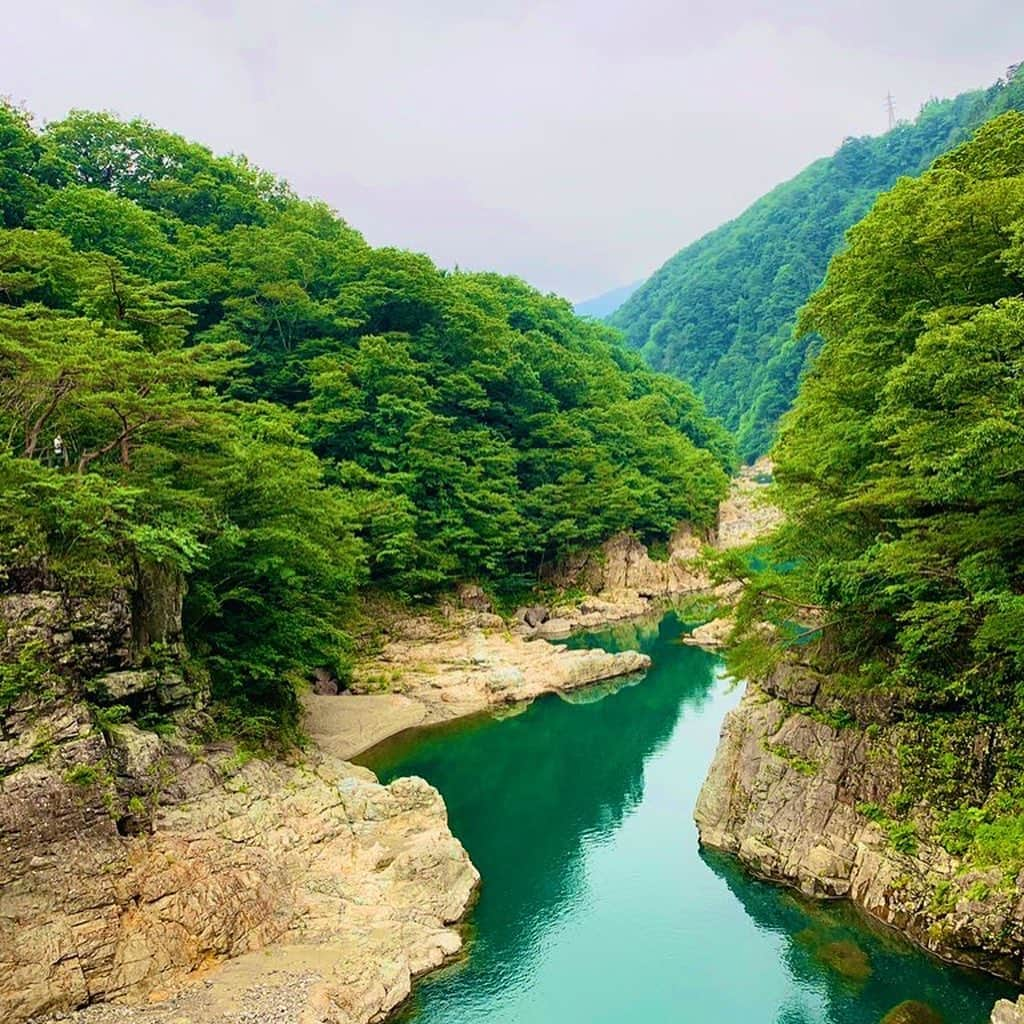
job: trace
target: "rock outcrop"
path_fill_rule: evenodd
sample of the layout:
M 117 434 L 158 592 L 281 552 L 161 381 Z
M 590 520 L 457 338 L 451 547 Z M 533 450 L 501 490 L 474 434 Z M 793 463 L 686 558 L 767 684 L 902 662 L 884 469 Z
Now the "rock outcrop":
M 590 595 L 580 605 L 562 604 L 549 609 L 536 606 L 521 609 L 519 617 L 524 627 L 520 632 L 548 636 L 566 635 L 574 629 L 585 629 L 640 616 L 651 610 L 653 602 L 707 590 L 712 582 L 700 560 L 703 549 L 711 538 L 699 536 L 688 524 L 680 524 L 669 539 L 661 558 L 652 557 L 649 548 L 631 533 L 620 533 L 610 538 L 598 549 L 569 556 L 545 574 L 544 583 L 562 590 L 579 589 Z
M 1008 1000 L 1000 1000 L 996 1005 L 991 1016 L 991 1024 L 1024 1024 L 1024 995 L 1014 1003 Z
M 769 532 L 781 523 L 783 517 L 779 509 L 764 499 L 764 483 L 771 478 L 773 467 L 770 458 L 762 457 L 753 466 L 744 466 L 733 480 L 728 497 L 720 504 L 714 545 L 722 551 L 747 545 Z
M 718 617 L 693 629 L 690 633 L 681 637 L 682 642 L 690 645 L 713 649 L 720 649 L 726 646 L 734 628 L 734 622 L 732 618 L 726 617 Z
M 203 679 L 186 673 L 180 644 L 181 582 L 174 574 L 149 574 L 134 589 L 70 598 L 39 573 L 0 595 L 0 899 L 0 1019 L 11 1022 L 103 1002 L 164 998 L 192 978 L 203 977 L 204 985 L 155 1010 L 117 1009 L 118 1019 L 210 1021 L 218 1006 L 239 1009 L 246 964 L 236 960 L 230 972 L 213 969 L 230 958 L 261 957 L 260 979 L 270 943 L 274 960 L 288 965 L 290 1014 L 274 1020 L 345 1024 L 379 1020 L 408 994 L 412 977 L 456 953 L 462 940 L 448 925 L 462 917 L 477 882 L 476 870 L 448 829 L 441 796 L 421 779 L 401 779 L 384 788 L 365 770 L 317 754 L 287 764 L 245 760 L 228 744 L 203 744 L 207 697 Z
M 349 695 L 336 697 L 306 696 L 306 729 L 321 748 L 341 757 L 352 757 L 390 735 L 415 725 L 430 724 L 529 701 L 546 693 L 567 693 L 597 682 L 643 672 L 650 666 L 649 656 L 631 650 L 613 654 L 599 649 L 574 650 L 539 639 L 528 640 L 508 632 L 496 616 L 455 614 L 443 623 L 429 617 L 410 618 L 394 624 L 392 635 L 378 655 L 357 666 Z
M 916 805 L 897 818 L 889 798 L 901 792 L 905 784 L 898 752 L 916 727 L 903 719 L 897 697 L 868 690 L 838 693 L 832 681 L 803 666 L 785 663 L 760 685 L 749 685 L 741 703 L 724 721 L 720 743 L 695 811 L 702 844 L 736 854 L 755 874 L 796 887 L 814 897 L 851 899 L 876 918 L 892 925 L 925 948 L 946 959 L 987 970 L 1014 981 L 1024 981 L 1024 877 L 1007 881 L 999 870 L 969 870 L 928 836 L 929 807 Z M 979 747 L 973 752 L 978 768 L 964 762 L 965 787 L 972 773 L 983 773 L 987 753 Z
M 17 864 L 6 863 L 0 907 L 0 1007 L 10 1022 L 99 1000 L 132 1001 L 164 996 L 194 976 L 206 981 L 198 990 L 182 994 L 166 1009 L 167 1019 L 199 1021 L 237 984 L 238 966 L 224 978 L 210 968 L 219 962 L 274 945 L 259 956 L 263 969 L 283 962 L 304 981 L 294 1020 L 359 1024 L 382 1017 L 408 995 L 412 978 L 459 951 L 460 935 L 447 926 L 462 917 L 479 879 L 463 848 L 449 831 L 440 794 L 419 778 L 400 779 L 385 788 L 366 770 L 326 757 L 293 766 L 253 761 L 224 777 L 224 756 L 181 766 L 149 833 L 130 841 L 119 835 L 92 786 L 55 790 L 49 781 L 37 793 L 23 782 L 18 794 L 3 793 L 6 823 L 31 819 L 44 829 L 33 842 L 21 835 Z M 29 801 L 44 797 L 46 815 L 37 814 Z M 138 1011 L 146 1020 L 165 1019 L 162 1011 Z M 118 1020 L 135 1019 L 121 1009 Z
M 724 608 L 732 604 L 737 594 L 731 585 L 714 586 L 703 556 L 706 548 L 725 550 L 750 544 L 776 527 L 783 520 L 779 510 L 765 500 L 764 485 L 772 470 L 771 460 L 763 459 L 753 466 L 744 467 L 733 480 L 727 497 L 720 506 L 716 528 L 703 536 L 688 524 L 680 523 L 657 556 L 633 534 L 623 532 L 610 538 L 598 549 L 569 556 L 544 574 L 544 582 L 562 591 L 583 590 L 588 596 L 577 603 L 562 603 L 551 606 L 534 604 L 518 609 L 516 631 L 522 635 L 552 638 L 563 637 L 578 629 L 591 629 L 648 614 L 657 606 L 691 595 L 707 595 Z M 713 636 L 706 629 L 703 635 L 705 646 L 722 646 L 721 625 Z

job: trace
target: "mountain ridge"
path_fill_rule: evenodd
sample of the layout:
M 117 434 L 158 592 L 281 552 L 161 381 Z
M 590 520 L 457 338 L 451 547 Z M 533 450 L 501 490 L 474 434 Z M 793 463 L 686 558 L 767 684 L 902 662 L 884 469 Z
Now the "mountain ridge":
M 950 99 L 928 101 L 914 121 L 902 123 L 882 136 L 849 138 L 830 156 L 819 158 L 794 177 L 768 192 L 736 217 L 674 254 L 607 321 L 624 332 L 627 346 L 639 350 L 651 367 L 680 376 L 694 387 L 710 411 L 736 432 L 741 456 L 750 461 L 770 448 L 777 420 L 793 401 L 800 375 L 817 350 L 816 338 L 793 335 L 797 312 L 823 280 L 830 258 L 842 249 L 846 232 L 867 213 L 875 199 L 903 176 L 923 172 L 933 160 L 967 139 L 980 125 L 1008 109 L 1024 109 L 1024 77 L 1018 68 L 1012 78 Z
M 645 280 L 641 279 L 630 284 L 619 286 L 604 292 L 574 305 L 574 313 L 579 316 L 588 316 L 603 319 L 613 314 L 625 302 L 630 298 L 635 291 L 643 285 Z

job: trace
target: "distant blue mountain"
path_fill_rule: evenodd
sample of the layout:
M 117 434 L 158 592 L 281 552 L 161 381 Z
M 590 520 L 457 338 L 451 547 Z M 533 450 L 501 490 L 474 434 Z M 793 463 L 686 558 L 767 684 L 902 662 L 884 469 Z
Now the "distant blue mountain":
M 609 316 L 617 310 L 644 282 L 640 281 L 616 288 L 595 297 L 576 304 L 574 308 L 577 315 L 603 318 Z

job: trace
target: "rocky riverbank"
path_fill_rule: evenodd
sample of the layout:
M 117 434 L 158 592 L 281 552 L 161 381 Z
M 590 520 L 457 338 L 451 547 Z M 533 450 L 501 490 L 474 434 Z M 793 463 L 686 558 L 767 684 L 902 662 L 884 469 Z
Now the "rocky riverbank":
M 723 601 L 732 596 L 729 586 L 716 591 L 701 558 L 705 547 L 715 543 L 715 536 L 701 537 L 681 523 L 666 544 L 663 558 L 653 558 L 649 549 L 630 533 L 613 536 L 598 549 L 569 558 L 546 574 L 543 583 L 557 592 L 583 594 L 583 598 L 525 605 L 508 619 L 496 614 L 489 598 L 479 587 L 468 585 L 427 615 L 381 608 L 381 649 L 358 663 L 347 693 L 310 693 L 304 698 L 305 728 L 320 747 L 340 757 L 352 757 L 398 732 L 532 700 L 545 693 L 566 693 L 588 685 L 644 671 L 650 659 L 633 651 L 612 654 L 599 650 L 571 650 L 556 642 L 574 632 L 645 617 L 682 596 L 713 593 Z M 734 503 L 736 509 L 752 507 L 753 490 L 743 485 L 743 496 Z
M 650 659 L 631 651 L 613 654 L 598 650 L 570 650 L 554 642 L 576 631 L 642 618 L 682 597 L 704 595 L 721 607 L 735 600 L 737 584 L 714 585 L 703 558 L 706 547 L 724 549 L 751 543 L 780 522 L 778 510 L 763 501 L 763 486 L 771 471 L 770 461 L 764 460 L 739 472 L 722 507 L 717 529 L 705 537 L 680 523 L 657 557 L 632 534 L 615 534 L 598 549 L 569 557 L 543 575 L 545 585 L 561 593 L 585 593 L 581 599 L 524 605 L 509 621 L 496 614 L 485 592 L 469 584 L 431 613 L 414 615 L 382 608 L 377 624 L 385 637 L 378 651 L 358 664 L 348 691 L 339 695 L 331 685 L 304 697 L 305 728 L 320 748 L 347 759 L 404 730 L 529 701 L 545 693 L 564 692 L 646 670 Z M 724 647 L 732 628 L 732 620 L 724 616 L 696 629 L 686 642 L 711 647 Z
M 70 1015 L 82 1024 L 114 1021 L 159 1024 L 230 1021 L 360 1024 L 381 1019 L 410 994 L 412 978 L 456 955 L 463 940 L 451 925 L 463 917 L 479 879 L 462 846 L 449 832 L 442 797 L 420 778 L 403 778 L 384 788 L 369 772 L 329 757 L 316 757 L 295 766 L 253 761 L 224 778 L 209 762 L 191 765 L 178 781 L 178 799 L 157 814 L 152 833 L 128 843 L 115 834 L 67 837 L 35 853 L 31 888 L 23 879 L 4 892 L 4 921 L 18 924 L 4 936 L 7 956 L 1 983 L 8 1021 L 101 998 L 106 1002 Z
M 748 545 L 769 533 L 782 522 L 782 515 L 779 509 L 764 499 L 764 487 L 770 481 L 774 468 L 770 457 L 764 456 L 752 465 L 742 467 L 732 481 L 729 493 L 720 506 L 714 540 L 715 546 L 721 550 L 727 550 Z
M 568 649 L 547 639 L 647 614 L 665 600 L 709 590 L 710 582 L 698 559 L 706 538 L 681 525 L 657 557 L 628 534 L 612 538 L 597 552 L 563 563 L 547 583 L 592 594 L 572 604 L 526 607 L 510 622 L 495 615 L 470 586 L 456 606 L 392 622 L 378 652 L 358 665 L 349 694 L 307 696 L 307 725 L 318 749 L 287 761 L 246 760 L 229 744 L 205 744 L 208 696 L 202 677 L 187 674 L 181 638 L 181 581 L 173 577 L 143 581 L 144 593 L 117 591 L 72 599 L 35 577 L 0 596 L 0 652 L 6 664 L 30 663 L 34 682 L 3 706 L 0 734 L 0 1016 L 13 1022 L 59 1014 L 89 1024 L 118 1021 L 175 1024 L 232 1021 L 355 1024 L 381 1020 L 408 995 L 412 979 L 458 952 L 462 938 L 453 927 L 471 901 L 479 876 L 447 826 L 442 798 L 421 779 L 401 779 L 386 787 L 344 759 L 405 728 L 504 707 L 641 672 L 650 662 L 643 654 Z
M 519 635 L 554 638 L 563 637 L 577 630 L 595 628 L 648 614 L 664 602 L 687 595 L 706 592 L 711 586 L 711 579 L 702 563 L 703 549 L 714 542 L 714 535 L 703 536 L 694 532 L 688 524 L 679 524 L 657 557 L 635 535 L 623 533 L 609 538 L 600 548 L 570 556 L 544 574 L 543 583 L 559 591 L 582 593 L 587 596 L 575 602 L 559 602 L 552 605 L 533 604 L 519 610 L 514 627 Z
M 354 1024 L 380 1019 L 409 994 L 412 977 L 456 954 L 462 938 L 451 926 L 464 915 L 479 878 L 465 851 L 448 829 L 443 800 L 419 778 L 379 786 L 370 772 L 317 752 L 272 762 L 244 757 L 229 743 L 203 743 L 207 698 L 203 682 L 182 672 L 179 600 L 173 580 L 159 582 L 163 599 L 136 603 L 125 591 L 70 598 L 33 577 L 17 592 L 0 593 L 0 654 L 5 665 L 22 665 L 25 678 L 8 674 L 0 720 L 0 1019 L 11 1023 L 74 1011 L 82 1021 L 261 1021 Z M 139 636 L 160 645 L 161 667 L 153 667 Z
M 899 752 L 909 744 L 920 746 L 919 724 L 894 695 L 847 689 L 808 666 L 789 660 L 748 688 L 740 705 L 725 718 L 718 748 L 695 809 L 701 844 L 736 855 L 753 873 L 821 899 L 848 899 L 942 959 L 990 972 L 1024 985 L 1024 874 L 1008 879 L 1000 869 L 966 865 L 933 840 L 934 811 L 923 801 L 903 807 L 907 781 Z M 778 513 L 760 501 L 758 488 L 771 466 L 754 466 L 735 481 L 729 499 L 721 508 L 716 543 L 722 549 L 749 544 L 779 521 Z M 978 736 L 962 753 L 962 776 L 971 792 L 984 790 L 990 750 L 1000 742 L 998 735 Z M 685 641 L 714 649 L 728 646 L 733 624 L 726 615 L 696 628 Z M 1024 1024 L 1024 996 L 1017 1004 L 1003 1000 L 993 1009 L 992 1024 Z
M 754 873 L 821 898 L 847 898 L 941 958 L 994 973 L 1020 984 L 1024 980 L 1024 876 L 1008 880 L 999 868 L 970 868 L 929 838 L 929 806 L 911 806 L 897 816 L 887 809 L 906 784 L 898 751 L 915 737 L 915 728 L 891 695 L 837 690 L 837 683 L 805 666 L 786 662 L 759 685 L 749 684 L 741 704 L 726 717 L 718 749 L 694 812 L 703 845 L 735 854 Z M 983 736 L 963 758 L 965 785 L 984 769 L 987 745 L 999 739 Z
M 446 617 L 422 616 L 405 617 L 394 622 L 381 652 L 357 666 L 350 693 L 336 696 L 309 694 L 305 700 L 305 728 L 319 747 L 343 759 L 353 757 L 389 736 L 414 726 L 432 724 L 526 702 L 546 693 L 566 693 L 594 683 L 642 672 L 650 666 L 650 658 L 634 651 L 611 653 L 600 650 L 572 650 L 542 639 L 528 640 L 509 632 L 503 619 L 492 614 L 450 610 Z
M 160 643 L 162 666 L 156 669 L 134 638 L 139 619 L 130 596 L 120 592 L 74 601 L 32 580 L 23 592 L 0 595 L 3 657 L 14 664 L 28 651 L 43 652 L 32 685 L 4 706 L 0 728 L 0 1018 L 14 1022 L 69 1014 L 83 1024 L 119 1021 L 159 1024 L 233 1021 L 356 1024 L 381 1020 L 409 995 L 412 979 L 458 953 L 462 936 L 451 926 L 465 914 L 478 881 L 478 874 L 448 827 L 444 805 L 438 793 L 420 779 L 400 779 L 382 788 L 372 774 L 341 759 L 401 728 L 519 702 L 644 670 L 650 661 L 635 652 L 574 651 L 512 634 L 500 618 L 467 610 L 401 619 L 377 657 L 359 667 L 354 688 L 393 692 L 309 698 L 325 710 L 309 716 L 319 748 L 283 761 L 248 760 L 230 744 L 203 743 L 208 698 L 201 677 L 189 678 L 181 670 L 180 598 L 150 603 L 160 614 L 144 624 L 149 643 Z

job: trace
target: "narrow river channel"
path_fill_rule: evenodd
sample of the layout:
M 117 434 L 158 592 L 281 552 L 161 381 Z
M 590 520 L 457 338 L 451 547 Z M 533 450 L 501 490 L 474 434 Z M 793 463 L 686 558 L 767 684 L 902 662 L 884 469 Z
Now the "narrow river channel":
M 577 638 L 572 643 L 644 650 L 654 665 L 642 682 L 581 692 L 571 702 L 548 696 L 515 717 L 475 719 L 400 736 L 362 758 L 386 781 L 403 774 L 421 774 L 444 794 L 453 828 L 483 875 L 483 889 L 469 922 L 466 955 L 458 963 L 420 982 L 404 1020 L 416 1024 L 875 1024 L 904 1000 L 925 1004 L 899 1024 L 985 1024 L 994 1000 L 1009 991 L 991 979 L 938 964 L 843 905 L 816 906 L 746 876 L 729 858 L 700 854 L 692 818 L 693 805 L 713 754 L 723 716 L 740 698 L 715 656 L 677 643 L 682 626 L 671 613 L 660 621 Z

